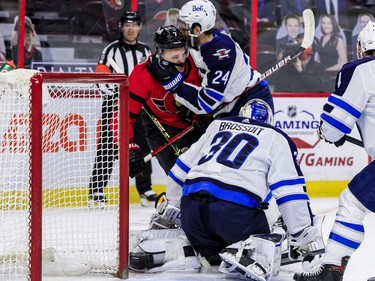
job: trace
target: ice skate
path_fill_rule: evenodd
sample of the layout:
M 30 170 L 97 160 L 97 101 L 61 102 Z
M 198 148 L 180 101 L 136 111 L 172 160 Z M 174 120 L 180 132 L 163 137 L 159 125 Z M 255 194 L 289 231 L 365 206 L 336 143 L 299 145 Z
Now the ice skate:
M 321 265 L 317 270 L 313 272 L 303 273 L 296 273 L 293 278 L 294 280 L 301 281 L 342 281 L 343 279 L 344 272 L 350 257 L 346 256 L 342 258 L 341 266 L 337 266 L 339 265 L 325 264 Z
M 106 203 L 106 198 L 104 194 L 105 193 L 95 193 L 89 196 L 88 208 L 95 208 L 102 209 L 105 207 Z
M 141 206 L 144 207 L 148 207 L 153 206 L 158 197 L 156 193 L 152 190 L 149 190 L 141 194 L 140 195 Z

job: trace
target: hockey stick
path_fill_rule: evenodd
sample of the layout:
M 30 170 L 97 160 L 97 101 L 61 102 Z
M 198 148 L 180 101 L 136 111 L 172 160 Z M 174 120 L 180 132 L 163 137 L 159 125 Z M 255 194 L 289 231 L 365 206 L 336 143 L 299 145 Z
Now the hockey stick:
M 154 124 L 159 130 L 162 135 L 163 135 L 167 142 L 169 142 L 171 138 L 170 136 L 163 126 L 156 117 L 152 114 L 144 107 L 141 107 L 144 111 L 149 117 Z M 108 60 L 110 64 L 115 71 L 116 73 L 120 73 L 123 74 L 123 72 L 118 65 L 113 59 L 111 56 Z M 181 154 L 181 150 L 175 145 L 172 143 L 167 146 L 171 145 L 176 154 L 179 155 Z M 144 158 L 144 162 L 148 162 L 151 158 L 153 156 L 152 153 L 148 155 Z M 159 151 L 158 153 L 162 150 L 155 149 L 157 150 L 154 151 Z M 150 158 L 149 155 L 152 155 Z
M 351 143 L 361 147 L 364 147 L 364 145 L 362 141 L 360 140 L 347 135 L 345 135 L 345 140 Z
M 313 43 L 314 38 L 315 34 L 315 22 L 314 15 L 311 9 L 305 9 L 303 12 L 303 17 L 305 25 L 305 31 L 303 41 L 300 47 L 291 54 L 285 57 L 279 61 L 272 67 L 262 74 L 261 75 L 257 83 L 252 87 L 254 87 L 267 78 L 273 74 L 281 68 L 289 64 L 293 60 L 299 56 L 306 48 L 310 47 Z M 185 135 L 194 129 L 194 125 L 192 124 L 183 131 L 173 137 L 169 141 L 166 145 L 160 147 L 145 157 L 145 161 L 147 161 L 167 147 L 177 140 Z M 231 101 L 220 104 L 217 108 L 209 114 L 213 116 L 221 110 L 226 106 L 239 98 L 246 93 L 247 93 L 248 89 L 244 89 L 246 90 L 236 97 Z
M 151 113 L 144 107 L 142 107 L 143 111 L 147 114 L 156 127 L 158 128 L 160 132 L 164 137 L 168 143 L 171 137 L 170 136 L 163 126 L 156 117 L 156 116 Z M 176 145 L 172 144 L 171 145 L 177 156 L 181 154 L 181 149 L 179 149 Z

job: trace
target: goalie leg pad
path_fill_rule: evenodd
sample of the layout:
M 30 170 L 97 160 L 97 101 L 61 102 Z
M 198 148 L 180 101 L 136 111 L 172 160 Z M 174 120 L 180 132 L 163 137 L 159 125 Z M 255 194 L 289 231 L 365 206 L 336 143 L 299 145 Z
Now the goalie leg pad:
M 176 229 L 154 229 L 144 230 L 140 232 L 132 232 L 130 235 L 130 251 L 133 251 L 142 241 L 147 240 L 164 239 L 168 239 L 168 238 L 172 239 L 176 238 L 180 236 L 185 236 L 185 235 L 184 231 L 180 228 Z
M 151 273 L 155 272 L 172 271 L 192 271 L 197 272 L 200 268 L 200 264 L 190 243 L 184 235 L 180 235 L 179 237 L 173 238 L 159 238 L 151 240 L 145 239 L 139 242 L 139 243 L 130 254 L 129 267 L 134 270 L 147 272 Z M 164 231 L 162 230 L 151 230 L 149 233 L 155 234 L 156 231 Z M 165 234 L 159 234 L 164 236 Z
M 240 260 L 237 260 L 235 255 L 227 251 L 219 254 L 223 261 L 229 268 L 226 269 L 230 272 L 236 272 L 236 271 L 245 277 L 249 278 L 250 280 L 259 281 L 265 281 L 266 269 L 261 265 L 251 258 L 245 255 L 241 256 Z M 221 263 L 219 270 L 223 272 L 223 266 Z
M 227 247 L 223 252 L 219 254 L 223 261 L 218 270 L 230 276 L 237 275 L 244 276 L 250 280 L 263 281 L 268 280 L 273 274 L 277 275 L 279 270 L 281 255 L 281 250 L 279 246 L 277 249 L 276 245 L 280 245 L 282 239 L 282 235 L 276 234 L 267 234 L 263 235 L 252 235 L 249 239 L 235 243 Z

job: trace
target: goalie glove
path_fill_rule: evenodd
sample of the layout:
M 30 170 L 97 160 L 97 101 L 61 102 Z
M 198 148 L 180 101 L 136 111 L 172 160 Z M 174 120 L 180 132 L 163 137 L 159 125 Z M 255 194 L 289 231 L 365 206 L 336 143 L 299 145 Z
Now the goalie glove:
M 174 65 L 165 60 L 157 54 L 150 56 L 149 63 L 147 66 L 149 72 L 155 79 L 161 83 L 166 91 L 176 92 L 181 85 L 184 79 L 183 73 L 179 72 Z
M 142 173 L 145 168 L 145 164 L 144 159 L 140 150 L 140 147 L 135 143 L 129 143 L 129 176 L 133 178 L 134 177 Z
M 155 204 L 156 212 L 152 216 L 150 220 L 150 229 L 169 229 L 180 228 L 181 224 L 180 209 L 168 203 L 165 193 L 161 193 L 158 198 Z

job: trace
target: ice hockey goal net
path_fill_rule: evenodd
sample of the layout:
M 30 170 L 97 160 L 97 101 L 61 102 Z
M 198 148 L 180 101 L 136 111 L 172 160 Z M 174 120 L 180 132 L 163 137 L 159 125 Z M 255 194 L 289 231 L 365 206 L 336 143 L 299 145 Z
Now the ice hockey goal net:
M 41 280 L 41 275 L 74 275 L 104 273 L 116 275 L 121 278 L 127 278 L 128 234 L 128 149 L 119 149 L 128 146 L 127 118 L 128 81 L 125 75 L 118 74 L 82 73 L 43 73 L 30 70 L 19 69 L 0 74 L 0 280 Z M 91 201 L 89 186 L 103 178 L 92 176 L 100 136 L 101 124 L 109 120 L 102 120 L 114 109 L 119 110 L 119 145 L 113 160 L 113 171 L 108 170 L 111 179 L 101 192 L 106 200 L 98 203 Z M 99 163 L 106 161 L 108 157 L 101 157 Z M 114 149 L 112 145 L 105 149 Z

